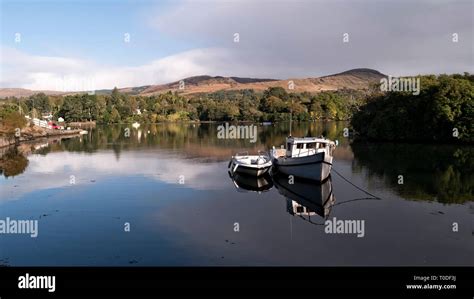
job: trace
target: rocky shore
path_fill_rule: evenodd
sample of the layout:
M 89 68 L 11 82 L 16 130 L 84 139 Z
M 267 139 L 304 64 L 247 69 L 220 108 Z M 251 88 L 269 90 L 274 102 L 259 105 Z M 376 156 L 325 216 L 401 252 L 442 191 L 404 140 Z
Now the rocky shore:
M 20 137 L 10 136 L 4 134 L 0 135 L 0 148 L 24 142 L 32 141 L 37 139 L 54 137 L 59 136 L 69 136 L 78 135 L 81 131 L 80 129 L 68 130 L 58 130 L 48 129 L 36 126 L 28 126 L 21 130 Z

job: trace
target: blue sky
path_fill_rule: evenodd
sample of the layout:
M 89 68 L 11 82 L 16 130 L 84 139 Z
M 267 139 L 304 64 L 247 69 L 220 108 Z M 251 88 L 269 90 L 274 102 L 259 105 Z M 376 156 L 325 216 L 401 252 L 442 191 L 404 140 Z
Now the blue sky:
M 184 40 L 175 39 L 158 31 L 150 25 L 150 11 L 159 12 L 168 9 L 171 3 L 167 1 L 154 2 L 148 1 L 61 1 L 2 1 L 1 41 L 2 45 L 19 48 L 33 55 L 62 56 L 70 56 L 94 59 L 112 65 L 138 65 L 154 59 L 202 45 L 188 43 Z M 22 44 L 15 44 L 14 37 L 18 31 L 22 36 Z M 129 33 L 131 42 L 124 43 L 124 33 Z
M 141 0 L 137 1 L 121 0 L 76 1 L 0 0 L 0 88 L 18 87 L 39 90 L 45 89 L 67 91 L 136 86 L 166 83 L 197 75 L 212 75 L 273 78 L 280 79 L 315 77 L 341 72 L 354 68 L 372 68 L 392 76 L 469 72 L 474 72 L 474 23 L 473 18 L 474 4 L 472 0 L 449 0 L 439 1 L 417 0 L 357 0 L 183 0 L 177 1 Z M 124 33 L 130 33 L 130 43 L 124 42 Z M 21 42 L 15 42 L 15 33 L 21 33 Z M 343 34 L 349 34 L 349 42 L 343 42 Z M 240 35 L 237 43 L 234 38 L 236 33 Z M 458 37 L 457 42 L 452 41 L 455 33 Z

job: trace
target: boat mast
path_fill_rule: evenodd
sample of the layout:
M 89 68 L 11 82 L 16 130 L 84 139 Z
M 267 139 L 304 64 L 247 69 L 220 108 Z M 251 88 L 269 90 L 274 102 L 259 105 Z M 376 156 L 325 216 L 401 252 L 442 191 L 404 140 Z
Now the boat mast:
M 292 134 L 292 114 L 293 102 L 293 98 L 291 99 L 290 114 L 290 133 L 289 135 L 291 138 Z

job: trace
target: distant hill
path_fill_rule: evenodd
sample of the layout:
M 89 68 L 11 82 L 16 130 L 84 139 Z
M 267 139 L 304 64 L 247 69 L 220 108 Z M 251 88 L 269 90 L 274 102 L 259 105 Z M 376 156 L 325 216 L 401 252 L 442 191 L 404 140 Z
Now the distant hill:
M 195 76 L 182 79 L 171 83 L 159 85 L 153 85 L 142 91 L 140 94 L 144 95 L 148 95 L 170 91 L 177 91 L 184 94 L 207 93 L 221 90 L 238 89 L 252 89 L 251 84 L 259 84 L 271 82 L 276 82 L 279 80 L 273 79 L 245 78 L 235 77 L 210 76 L 204 75 L 202 76 Z M 179 89 L 181 80 L 184 83 L 184 89 Z
M 13 97 L 11 96 L 20 97 L 28 97 L 35 94 L 40 93 L 44 93 L 48 95 L 61 95 L 66 93 L 64 92 L 57 91 L 43 90 L 32 90 L 20 88 L 0 88 L 0 98 Z
M 178 81 L 167 84 L 157 85 L 153 85 L 143 90 L 140 94 L 145 95 L 157 94 L 169 91 L 176 91 L 183 94 L 209 93 L 221 90 L 233 90 L 252 89 L 256 91 L 262 91 L 271 87 L 275 87 L 279 86 L 287 89 L 289 81 L 293 81 L 294 85 L 294 92 L 318 92 L 328 90 L 350 89 L 357 90 L 361 90 L 368 89 L 372 83 L 379 83 L 381 79 L 387 76 L 375 70 L 369 69 L 354 69 L 344 72 L 327 76 L 301 79 L 297 78 L 292 78 L 285 80 L 230 77 L 213 76 L 198 76 L 182 79 L 184 82 L 184 89 L 180 90 Z
M 373 69 L 360 68 L 322 77 L 302 78 L 291 78 L 285 80 L 254 78 L 212 76 L 205 75 L 189 77 L 184 79 L 166 84 L 150 85 L 135 87 L 123 88 L 119 89 L 121 92 L 134 95 L 145 95 L 147 96 L 172 91 L 187 95 L 202 93 L 209 93 L 224 90 L 236 90 L 251 89 L 257 91 L 262 91 L 272 87 L 281 87 L 288 89 L 289 80 L 294 82 L 294 92 L 319 92 L 329 90 L 349 89 L 354 90 L 365 90 L 369 88 L 371 84 L 379 83 L 381 79 L 387 76 Z M 39 92 L 44 92 L 47 94 L 72 94 L 77 92 L 34 91 L 25 89 L 15 88 L 4 88 L 0 90 L 0 99 L 9 96 L 26 97 Z M 96 90 L 96 94 L 111 94 L 111 89 Z M 179 89 L 181 80 L 184 84 L 184 89 Z
M 380 79 L 387 76 L 383 74 L 376 70 L 365 68 L 356 68 L 358 69 L 353 69 L 339 73 L 322 77 L 323 78 L 335 77 L 340 76 L 352 76 L 357 77 L 363 79 Z

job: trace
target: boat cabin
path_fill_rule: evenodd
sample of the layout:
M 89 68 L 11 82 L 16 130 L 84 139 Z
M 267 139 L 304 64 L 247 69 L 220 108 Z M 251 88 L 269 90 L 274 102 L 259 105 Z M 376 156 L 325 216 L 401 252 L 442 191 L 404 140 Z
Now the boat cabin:
M 330 140 L 322 138 L 310 137 L 299 138 L 293 137 L 288 137 L 286 147 L 286 157 L 303 157 L 313 155 L 321 152 L 325 152 L 331 156 L 335 147 L 335 143 Z

